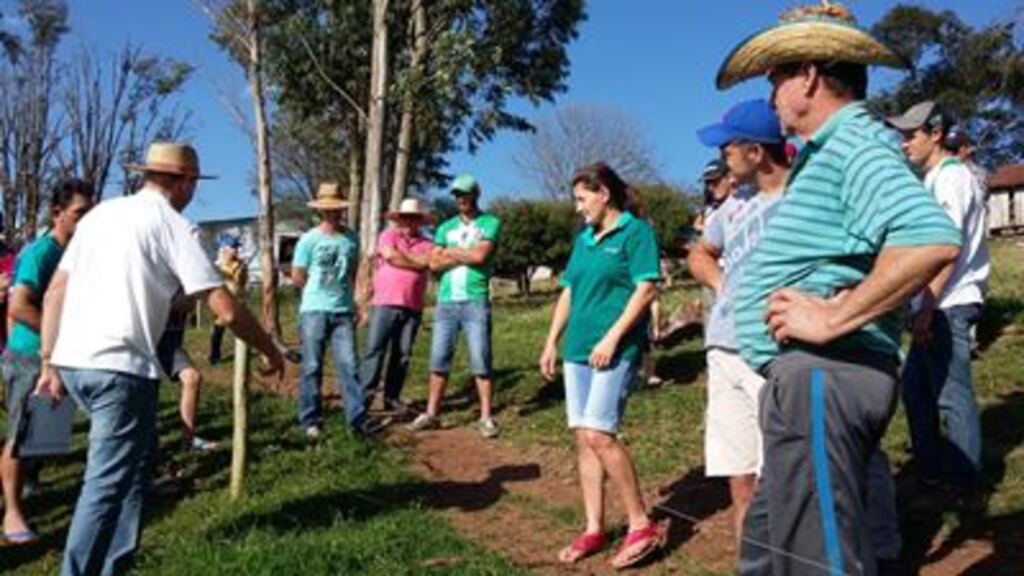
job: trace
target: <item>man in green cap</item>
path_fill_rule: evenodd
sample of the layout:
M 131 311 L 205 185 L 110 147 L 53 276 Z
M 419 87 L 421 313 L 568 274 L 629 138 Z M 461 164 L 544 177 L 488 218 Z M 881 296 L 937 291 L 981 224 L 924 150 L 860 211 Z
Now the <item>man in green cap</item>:
M 431 255 L 430 269 L 440 275 L 437 305 L 435 309 L 430 364 L 431 372 L 427 410 L 410 423 L 409 430 L 416 431 L 435 428 L 439 425 L 438 416 L 460 330 L 466 331 L 470 360 L 470 369 L 475 379 L 480 400 L 480 419 L 476 427 L 485 438 L 497 437 L 499 429 L 491 414 L 493 391 L 491 341 L 491 312 L 489 292 L 493 255 L 499 239 L 501 222 L 495 215 L 482 212 L 479 207 L 480 186 L 471 175 L 461 175 L 452 183 L 451 192 L 455 198 L 459 213 L 438 226 L 435 236 L 435 247 Z

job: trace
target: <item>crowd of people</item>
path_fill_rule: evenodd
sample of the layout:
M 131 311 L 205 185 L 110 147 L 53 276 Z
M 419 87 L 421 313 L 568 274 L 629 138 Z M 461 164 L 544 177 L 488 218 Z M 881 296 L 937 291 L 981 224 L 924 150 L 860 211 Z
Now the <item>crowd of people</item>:
M 865 107 L 869 65 L 899 66 L 899 57 L 860 27 L 845 8 L 826 3 L 785 13 L 779 24 L 751 36 L 729 54 L 716 79 L 722 90 L 751 77 L 767 76 L 771 98 L 741 101 L 696 136 L 718 154 L 701 173 L 706 199 L 687 264 L 708 295 L 704 342 L 708 370 L 704 462 L 707 476 L 728 478 L 741 575 L 898 574 L 900 542 L 893 477 L 880 443 L 902 395 L 920 487 L 911 506 L 929 509 L 952 499 L 966 507 L 978 506 L 981 491 L 981 436 L 970 366 L 974 326 L 981 315 L 990 265 L 985 239 L 983 183 L 962 155 L 969 144 L 954 118 L 934 101 L 921 102 L 898 116 L 878 120 Z M 68 395 L 91 419 L 86 469 L 65 545 L 62 575 L 113 574 L 124 570 L 138 544 L 141 509 L 156 455 L 157 383 L 162 376 L 180 381 L 183 439 L 191 450 L 212 447 L 195 433 L 201 376 L 183 348 L 185 316 L 201 299 L 216 316 L 208 360 L 219 363 L 224 332 L 229 329 L 265 357 L 264 373 L 283 376 L 282 350 L 240 301 L 247 280 L 237 238 L 222 238 L 216 267 L 209 261 L 183 211 L 204 176 L 195 150 L 183 144 L 154 143 L 144 164 L 129 166 L 144 175 L 139 192 L 93 206 L 95 194 L 88 182 L 65 180 L 53 190 L 50 230 L 22 252 L 13 270 L 8 308 L 11 329 L 3 357 L 9 428 L 0 464 L 4 493 L 3 538 L 13 545 L 36 540 L 20 505 L 26 467 L 18 452 L 27 400 L 33 393 L 57 401 Z M 345 225 L 349 203 L 336 183 L 323 183 L 309 206 L 320 219 L 297 243 L 290 278 L 301 294 L 298 317 L 301 357 L 297 421 L 312 441 L 324 435 L 323 363 L 329 347 L 348 429 L 359 437 L 375 436 L 399 416 L 412 433 L 436 428 L 460 334 L 464 332 L 479 401 L 478 434 L 493 439 L 501 430 L 493 415 L 491 262 L 500 245 L 502 221 L 480 207 L 481 185 L 470 175 L 461 175 L 450 186 L 459 213 L 439 224 L 417 198 L 403 199 L 365 261 L 358 234 Z M 608 548 L 604 487 L 609 478 L 626 514 L 627 533 L 610 560 L 615 568 L 635 567 L 664 543 L 664 527 L 653 520 L 620 429 L 629 395 L 645 365 L 662 274 L 657 237 L 633 190 L 610 165 L 599 162 L 578 168 L 569 185 L 581 220 L 538 362 L 543 378 L 564 381 L 567 424 L 575 442 L 585 524 L 580 535 L 556 553 L 568 565 Z M 433 273 L 437 277 L 426 408 L 418 414 L 402 396 Z M 363 354 L 357 352 L 356 330 L 368 327 Z M 900 356 L 901 333 L 911 333 L 910 350 Z M 378 396 L 389 419 L 370 411 Z

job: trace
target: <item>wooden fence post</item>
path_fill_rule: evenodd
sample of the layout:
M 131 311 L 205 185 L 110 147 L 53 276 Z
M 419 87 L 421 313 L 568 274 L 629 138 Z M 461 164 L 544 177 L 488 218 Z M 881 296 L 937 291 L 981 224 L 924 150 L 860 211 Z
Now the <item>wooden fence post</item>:
M 240 338 L 235 338 L 233 389 L 234 423 L 229 493 L 232 500 L 237 500 L 242 496 L 244 489 L 245 472 L 247 461 L 247 440 L 248 400 L 247 396 L 250 373 L 250 365 L 248 347 Z

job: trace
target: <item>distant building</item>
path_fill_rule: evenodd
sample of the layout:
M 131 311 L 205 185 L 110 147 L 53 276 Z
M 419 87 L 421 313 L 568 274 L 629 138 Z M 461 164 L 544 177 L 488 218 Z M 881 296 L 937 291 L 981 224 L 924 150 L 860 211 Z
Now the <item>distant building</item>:
M 241 241 L 239 252 L 240 258 L 246 262 L 249 270 L 249 284 L 259 284 L 261 279 L 260 274 L 260 254 L 258 238 L 259 228 L 259 221 L 257 216 L 202 221 L 198 223 L 201 243 L 212 261 L 217 258 L 218 246 L 218 239 L 221 234 L 230 234 L 238 237 Z M 308 226 L 306 222 L 294 219 L 278 219 L 275 223 L 274 249 L 279 269 L 279 282 L 290 283 L 289 270 L 296 243 L 303 232 Z
M 991 173 L 986 180 L 986 184 L 988 192 L 987 209 L 988 228 L 989 234 L 1010 234 L 1024 231 L 1024 164 L 1012 164 L 1003 166 Z

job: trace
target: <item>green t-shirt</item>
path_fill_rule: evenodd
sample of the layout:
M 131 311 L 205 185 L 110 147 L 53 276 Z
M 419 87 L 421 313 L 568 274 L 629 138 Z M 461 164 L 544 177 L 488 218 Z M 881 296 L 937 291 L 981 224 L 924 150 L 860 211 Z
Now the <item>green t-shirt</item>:
M 359 255 L 359 238 L 353 231 L 346 229 L 337 234 L 332 235 L 324 234 L 318 227 L 304 233 L 296 247 L 293 259 L 293 265 L 307 270 L 307 281 L 302 292 L 300 312 L 318 312 L 341 313 L 354 311 L 352 281 L 355 276 Z
M 44 294 L 56 270 L 64 250 L 51 234 L 47 233 L 25 248 L 18 259 L 13 286 L 25 286 L 33 291 L 32 304 L 41 309 Z M 32 328 L 16 320 L 7 344 L 9 349 L 23 355 L 37 355 L 40 347 L 40 334 Z
M 650 224 L 626 212 L 620 216 L 613 229 L 596 241 L 593 226 L 587 226 L 576 235 L 569 262 L 561 280 L 561 285 L 570 289 L 570 309 L 563 347 L 563 358 L 570 362 L 586 363 L 594 347 L 620 317 L 639 283 L 645 281 L 657 281 L 660 277 L 659 251 L 655 234 Z M 648 319 L 645 315 L 643 320 L 637 323 L 620 343 L 616 355 L 623 360 L 637 361 L 646 342 Z
M 493 273 L 492 266 L 494 251 L 492 250 L 484 264 L 479 266 L 460 265 L 446 271 L 441 275 L 438 302 L 486 301 L 489 296 L 489 281 Z M 493 214 L 482 213 L 472 220 L 466 221 L 460 216 L 452 217 L 439 226 L 435 235 L 435 246 L 443 248 L 448 247 L 471 249 L 481 241 L 489 241 L 497 246 L 501 228 L 501 220 Z

